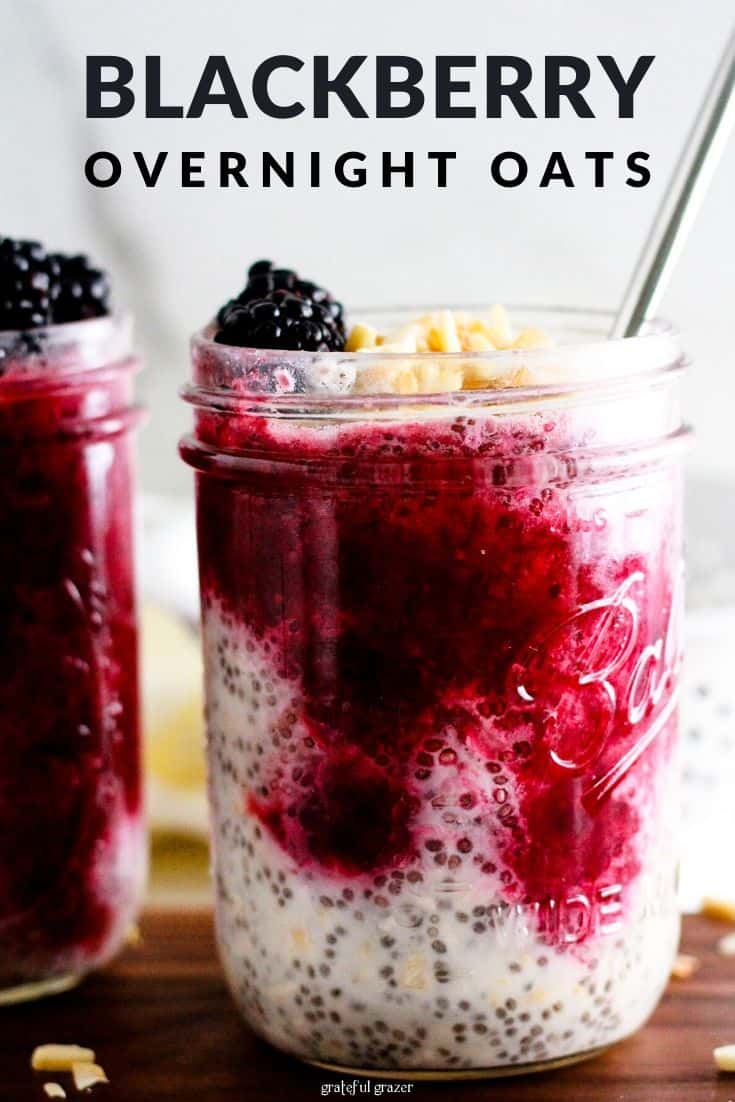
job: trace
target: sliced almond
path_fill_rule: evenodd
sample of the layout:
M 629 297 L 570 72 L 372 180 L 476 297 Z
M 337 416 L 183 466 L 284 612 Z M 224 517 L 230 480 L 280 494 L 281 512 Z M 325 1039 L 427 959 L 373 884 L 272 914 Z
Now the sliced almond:
M 503 306 L 493 306 L 486 316 L 475 316 L 465 311 L 443 310 L 424 315 L 388 334 L 378 332 L 369 325 L 358 323 L 348 334 L 346 352 L 416 356 L 436 352 L 436 359 L 408 360 L 393 360 L 358 371 L 354 393 L 404 395 L 425 395 L 456 390 L 473 390 L 484 387 L 515 387 L 527 385 L 528 370 L 522 367 L 509 370 L 509 362 L 502 366 L 490 361 L 462 365 L 445 361 L 446 354 L 494 352 L 499 349 L 532 349 L 550 345 L 549 337 L 537 328 L 526 328 L 516 335 Z
M 464 363 L 464 378 L 463 383 L 464 389 L 497 388 L 501 387 L 507 371 L 506 367 L 491 359 L 479 359 L 474 361 L 469 360 Z
M 92 1063 L 96 1060 L 94 1050 L 71 1044 L 45 1044 L 35 1048 L 31 1058 L 31 1067 L 37 1071 L 68 1071 L 72 1069 L 73 1064 L 83 1062 Z
M 719 939 L 717 948 L 720 955 L 727 957 L 735 957 L 735 931 L 726 935 Z
M 379 393 L 404 395 L 420 393 L 420 380 L 414 363 L 409 360 L 399 360 L 388 362 L 380 362 L 374 367 L 367 368 L 358 375 L 355 386 L 355 393 L 377 394 Z
M 514 337 L 507 311 L 502 305 L 494 305 L 491 309 L 489 315 L 490 328 L 493 342 L 497 348 L 502 349 L 509 348 L 513 345 Z
M 399 346 L 399 351 L 425 352 L 430 350 L 428 338 L 429 322 L 423 322 L 417 321 L 400 328 L 391 339 Z
M 92 1062 L 79 1062 L 72 1065 L 72 1075 L 76 1089 L 81 1092 L 101 1083 L 108 1083 L 109 1081 L 102 1067 Z
M 717 1047 L 713 1051 L 713 1057 L 718 1070 L 726 1072 L 735 1072 L 735 1043 Z
M 501 365 L 491 359 L 460 363 L 449 359 L 448 363 L 434 359 L 381 361 L 381 355 L 416 357 L 424 353 L 492 352 L 498 350 L 531 350 L 550 345 L 549 337 L 539 329 L 528 328 L 514 335 L 506 309 L 494 305 L 486 317 L 476 317 L 465 311 L 442 310 L 421 317 L 389 334 L 379 333 L 369 325 L 359 323 L 350 332 L 346 346 L 347 351 L 373 353 L 378 359 L 377 365 L 363 368 L 357 373 L 353 388 L 354 394 L 376 394 L 417 395 L 475 389 L 524 386 L 532 384 L 531 372 L 524 366 L 511 368 L 509 359 Z
M 480 332 L 468 332 L 463 342 L 463 351 L 481 352 L 494 350 L 494 346 L 489 338 L 484 334 Z
M 308 933 L 303 927 L 294 927 L 291 931 L 291 936 L 293 943 L 296 948 L 302 949 L 310 947 L 311 941 Z
M 507 385 L 514 387 L 525 387 L 534 385 L 539 382 L 538 378 L 535 378 L 533 373 L 527 366 L 523 365 L 512 370 L 507 377 Z
M 433 320 L 433 324 L 430 328 L 427 335 L 429 350 L 445 353 L 455 353 L 460 352 L 462 348 L 454 316 L 451 311 L 445 310 L 438 313 Z
M 420 953 L 409 957 L 405 961 L 400 977 L 400 985 L 404 988 L 414 990 L 424 990 L 428 985 L 426 960 Z
M 130 947 L 139 947 L 142 943 L 143 940 L 140 928 L 136 923 L 131 923 L 127 928 L 125 932 L 125 944 Z
M 713 897 L 705 897 L 702 904 L 701 913 L 707 917 L 724 922 L 735 923 L 735 901 L 731 900 L 720 899 Z
M 671 970 L 671 974 L 672 978 L 681 980 L 690 978 L 698 969 L 700 965 L 699 959 L 693 955 L 680 953 L 677 956 Z
M 482 336 L 492 348 L 495 348 L 493 337 L 495 333 L 489 321 L 480 317 L 469 320 L 465 327 L 469 335 L 474 336 Z
M 463 380 L 462 367 L 456 363 L 440 363 L 436 359 L 416 362 L 413 371 L 419 393 L 426 394 L 452 391 L 461 389 Z
M 346 352 L 354 352 L 376 346 L 378 337 L 377 331 L 371 326 L 361 323 L 354 326 L 349 335 L 345 348 Z
M 540 330 L 535 328 L 529 328 L 522 331 L 514 341 L 513 347 L 517 349 L 530 349 L 548 347 L 550 343 L 548 336 Z
M 63 1099 L 67 1097 L 66 1092 L 61 1084 L 54 1082 L 48 1082 L 43 1085 L 44 1093 L 50 1098 Z

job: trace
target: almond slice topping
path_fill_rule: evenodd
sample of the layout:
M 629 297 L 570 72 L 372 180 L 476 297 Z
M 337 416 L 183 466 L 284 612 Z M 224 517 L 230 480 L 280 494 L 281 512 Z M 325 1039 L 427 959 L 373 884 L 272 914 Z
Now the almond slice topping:
M 44 1092 L 48 1098 L 64 1099 L 67 1097 L 66 1092 L 61 1084 L 54 1082 L 48 1082 L 43 1085 Z

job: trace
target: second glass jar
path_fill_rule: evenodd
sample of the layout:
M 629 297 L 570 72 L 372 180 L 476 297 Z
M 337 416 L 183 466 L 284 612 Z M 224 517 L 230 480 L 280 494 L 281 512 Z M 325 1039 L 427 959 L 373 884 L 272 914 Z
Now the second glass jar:
M 133 570 L 133 429 L 140 417 L 131 397 L 137 361 L 132 357 L 127 319 L 107 317 L 23 333 L 0 333 L 0 634 L 3 665 L 0 674 L 0 1004 L 63 989 L 106 961 L 120 948 L 141 901 L 146 862 L 141 791 L 137 651 Z

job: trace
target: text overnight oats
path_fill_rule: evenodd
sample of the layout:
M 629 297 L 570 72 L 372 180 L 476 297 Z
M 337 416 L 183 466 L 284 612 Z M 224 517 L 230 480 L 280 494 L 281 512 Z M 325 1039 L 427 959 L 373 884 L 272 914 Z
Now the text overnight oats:
M 38 243 L 0 240 L 0 645 L 5 658 L 0 675 L 0 1004 L 63 988 L 117 952 L 139 905 L 145 868 L 139 757 L 137 656 L 132 553 L 132 430 L 139 417 L 132 400 L 132 379 L 138 363 L 131 357 L 129 324 L 108 314 L 106 279 L 83 258 L 48 254 Z
M 579 1057 L 630 1034 L 645 1020 L 663 991 L 676 949 L 676 712 L 682 590 L 680 457 L 686 440 L 677 399 L 682 365 L 675 338 L 661 325 L 633 341 L 603 342 L 605 319 L 555 313 L 514 335 L 505 312 L 434 312 L 386 330 L 361 323 L 346 336 L 340 308 L 320 289 L 260 263 L 243 293 L 193 344 L 194 433 L 181 447 L 196 471 L 218 942 L 233 995 L 252 1028 L 277 1046 L 307 1060 L 358 1070 L 452 1074 L 508 1071 Z

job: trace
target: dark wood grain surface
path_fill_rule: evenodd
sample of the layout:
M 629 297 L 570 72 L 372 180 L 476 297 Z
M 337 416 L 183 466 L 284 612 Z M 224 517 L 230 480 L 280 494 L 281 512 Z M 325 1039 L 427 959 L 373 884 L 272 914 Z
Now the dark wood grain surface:
M 67 1077 L 59 1073 L 41 1076 L 30 1071 L 29 1056 L 36 1043 L 74 1042 L 93 1047 L 112 1082 L 96 1088 L 87 1096 L 103 1102 L 281 1102 L 298 1102 L 325 1097 L 325 1085 L 339 1083 L 339 1079 L 291 1060 L 258 1041 L 239 1020 L 229 1000 L 215 957 L 209 912 L 153 912 L 143 917 L 143 944 L 128 950 L 115 965 L 71 992 L 39 1002 L 0 1010 L 0 1102 L 45 1098 L 42 1085 L 47 1078 L 63 1082 L 70 1098 L 77 1096 Z M 735 1041 L 735 960 L 716 955 L 715 946 L 724 928 L 703 918 L 686 919 L 682 948 L 701 957 L 701 967 L 693 978 L 673 982 L 652 1021 L 637 1036 L 593 1060 L 544 1075 L 480 1082 L 413 1085 L 411 1092 L 389 1095 L 384 1087 L 381 1097 L 498 1102 L 728 1102 L 735 1099 L 735 1077 L 717 1076 L 711 1056 L 713 1045 Z M 353 1097 L 372 1098 L 378 1093 L 373 1090 Z

